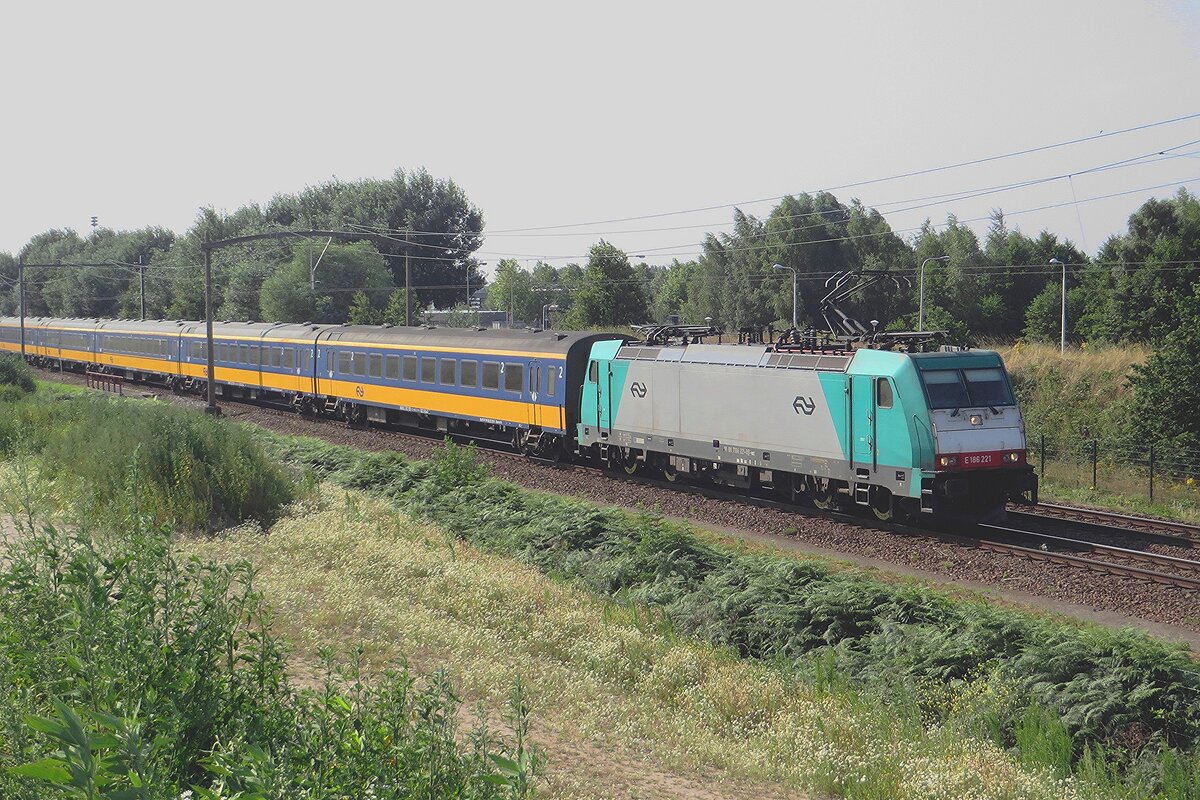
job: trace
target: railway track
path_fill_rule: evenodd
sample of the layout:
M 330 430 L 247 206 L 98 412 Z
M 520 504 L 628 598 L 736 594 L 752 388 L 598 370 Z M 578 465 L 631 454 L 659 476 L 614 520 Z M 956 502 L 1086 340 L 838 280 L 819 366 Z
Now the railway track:
M 1152 552 L 1099 543 L 1088 539 L 1077 539 L 1043 533 L 1022 528 L 988 524 L 977 526 L 991 538 L 981 539 L 981 546 L 1031 559 L 1076 566 L 1095 572 L 1138 578 L 1161 584 L 1192 590 L 1200 590 L 1200 561 Z
M 1026 523 L 1026 528 L 982 524 L 970 530 L 950 530 L 896 523 L 883 523 L 851 513 L 820 511 L 774 498 L 737 493 L 715 486 L 682 484 L 588 464 L 534 460 L 512 451 L 502 442 L 477 442 L 492 457 L 524 463 L 535 461 L 545 467 L 591 473 L 672 491 L 807 516 L 834 519 L 861 527 L 872 527 L 894 533 L 937 540 L 1041 562 L 1200 591 L 1200 562 L 1097 541 L 1101 537 L 1140 537 L 1147 543 L 1187 548 L 1200 547 L 1200 528 L 1186 524 L 1048 504 L 1038 506 L 1039 511 L 1009 511 L 1010 521 Z M 444 432 L 404 431 L 373 426 L 369 428 L 372 438 L 433 445 L 447 437 Z M 226 400 L 246 410 L 227 414 L 231 419 L 257 412 L 288 419 L 299 419 L 293 410 L 255 402 Z M 1048 523 L 1088 533 L 1092 538 L 1072 538 L 1027 528 Z M 1125 528 L 1095 520 L 1131 521 L 1137 528 Z M 307 420 L 318 426 L 329 423 L 344 427 L 342 420 Z M 462 444 L 472 439 L 451 434 L 449 438 Z M 1043 507 L 1051 513 L 1038 513 Z
M 1200 526 L 1171 520 L 1124 514 L 1115 512 L 1047 503 L 1039 503 L 1034 510 L 1024 510 L 1022 506 L 1009 508 L 1009 517 L 1018 514 L 1024 519 L 1051 520 L 1086 524 L 1097 530 L 1119 531 L 1123 533 L 1135 532 L 1144 534 L 1161 543 L 1184 547 L 1200 547 Z

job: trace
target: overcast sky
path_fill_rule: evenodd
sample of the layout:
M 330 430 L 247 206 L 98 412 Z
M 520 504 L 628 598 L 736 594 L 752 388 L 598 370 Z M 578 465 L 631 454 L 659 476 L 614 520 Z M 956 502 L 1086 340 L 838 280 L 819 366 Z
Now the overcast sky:
M 778 195 L 823 189 L 877 207 L 902 236 L 925 220 L 984 218 L 997 207 L 1027 234 L 1049 229 L 1093 254 L 1145 199 L 1200 186 L 1200 117 L 985 164 L 844 188 L 853 184 L 1200 114 L 1200 4 L 1183 0 L 1054 2 L 709 2 L 501 3 L 115 2 L 8 4 L 0 62 L 6 108 L 0 176 L 0 250 L 15 252 L 32 235 L 54 227 L 87 232 L 91 214 L 107 227 L 188 229 L 203 205 L 228 211 L 331 179 L 386 178 L 399 166 L 455 180 L 484 212 L 488 234 L 480 259 L 578 260 L 601 237 L 656 264 L 695 256 L 705 231 L 727 230 L 732 208 L 653 216 L 731 204 L 764 216 Z M 926 198 L 1029 181 L 1036 185 L 933 205 Z M 517 236 L 503 231 L 589 223 Z

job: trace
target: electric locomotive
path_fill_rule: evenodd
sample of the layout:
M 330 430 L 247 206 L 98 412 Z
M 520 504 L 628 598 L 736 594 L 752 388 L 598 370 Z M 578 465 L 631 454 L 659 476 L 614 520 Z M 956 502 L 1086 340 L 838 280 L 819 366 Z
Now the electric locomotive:
M 869 508 L 882 520 L 900 513 L 986 517 L 1000 512 L 1008 500 L 1036 502 L 1037 481 L 1027 459 L 1023 422 L 999 354 L 988 351 L 910 353 L 871 349 L 818 350 L 767 345 L 686 344 L 660 346 L 615 342 L 594 343 L 582 395 L 578 437 L 579 447 L 631 473 L 650 466 L 673 480 L 703 480 L 746 489 L 757 487 L 779 490 L 823 508 L 857 505 Z

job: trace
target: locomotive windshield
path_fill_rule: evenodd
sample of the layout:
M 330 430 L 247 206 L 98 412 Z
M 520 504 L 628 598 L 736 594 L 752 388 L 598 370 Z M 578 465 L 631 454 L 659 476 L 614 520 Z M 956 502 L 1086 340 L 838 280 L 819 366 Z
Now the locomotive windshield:
M 959 370 L 928 370 L 921 373 L 932 409 L 939 409 L 984 406 L 1010 406 L 1015 404 L 1003 370 L 999 368 L 983 368 Z

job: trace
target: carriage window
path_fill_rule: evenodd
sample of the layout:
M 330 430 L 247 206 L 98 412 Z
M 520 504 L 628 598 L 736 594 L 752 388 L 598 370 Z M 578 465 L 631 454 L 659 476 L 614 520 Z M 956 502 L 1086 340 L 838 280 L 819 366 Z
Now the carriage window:
M 366 375 L 367 357 L 365 353 L 355 353 L 353 356 L 353 371 L 355 376 L 362 376 Z
M 421 381 L 424 383 L 434 383 L 436 379 L 436 359 L 432 358 L 421 358 Z
M 386 377 L 391 380 L 398 380 L 400 375 L 400 357 L 390 355 L 386 357 Z
M 483 362 L 482 387 L 486 389 L 499 389 L 500 364 L 497 362 Z
M 286 347 L 282 352 L 282 368 L 289 370 L 293 370 L 295 367 L 295 350 Z
M 351 354 L 348 352 L 338 352 L 338 372 L 347 375 L 351 373 Z
M 456 360 L 448 358 L 444 358 L 440 360 L 440 384 L 452 386 L 455 385 Z
M 383 367 L 383 356 L 378 354 L 371 354 L 369 357 L 369 376 L 378 378 L 382 377 Z
M 460 384 L 465 387 L 469 387 L 474 388 L 477 384 L 477 372 L 478 362 L 474 360 L 462 360 L 460 370 Z
M 417 358 L 414 356 L 405 356 L 403 359 L 403 379 L 409 381 L 416 381 L 417 375 Z
M 557 368 L 553 366 L 548 367 L 547 396 L 554 397 L 556 393 L 556 380 Z
M 278 347 L 270 347 L 271 357 L 271 366 L 278 368 L 283 367 L 283 349 Z
M 885 378 L 878 378 L 876 381 L 876 404 L 878 408 L 888 409 L 893 407 L 893 394 L 890 382 Z
M 257 367 L 260 363 L 260 348 L 256 345 L 248 345 L 248 351 L 249 365 Z
M 506 391 L 521 393 L 524 382 L 524 365 L 519 364 L 507 363 L 505 369 L 505 387 Z

